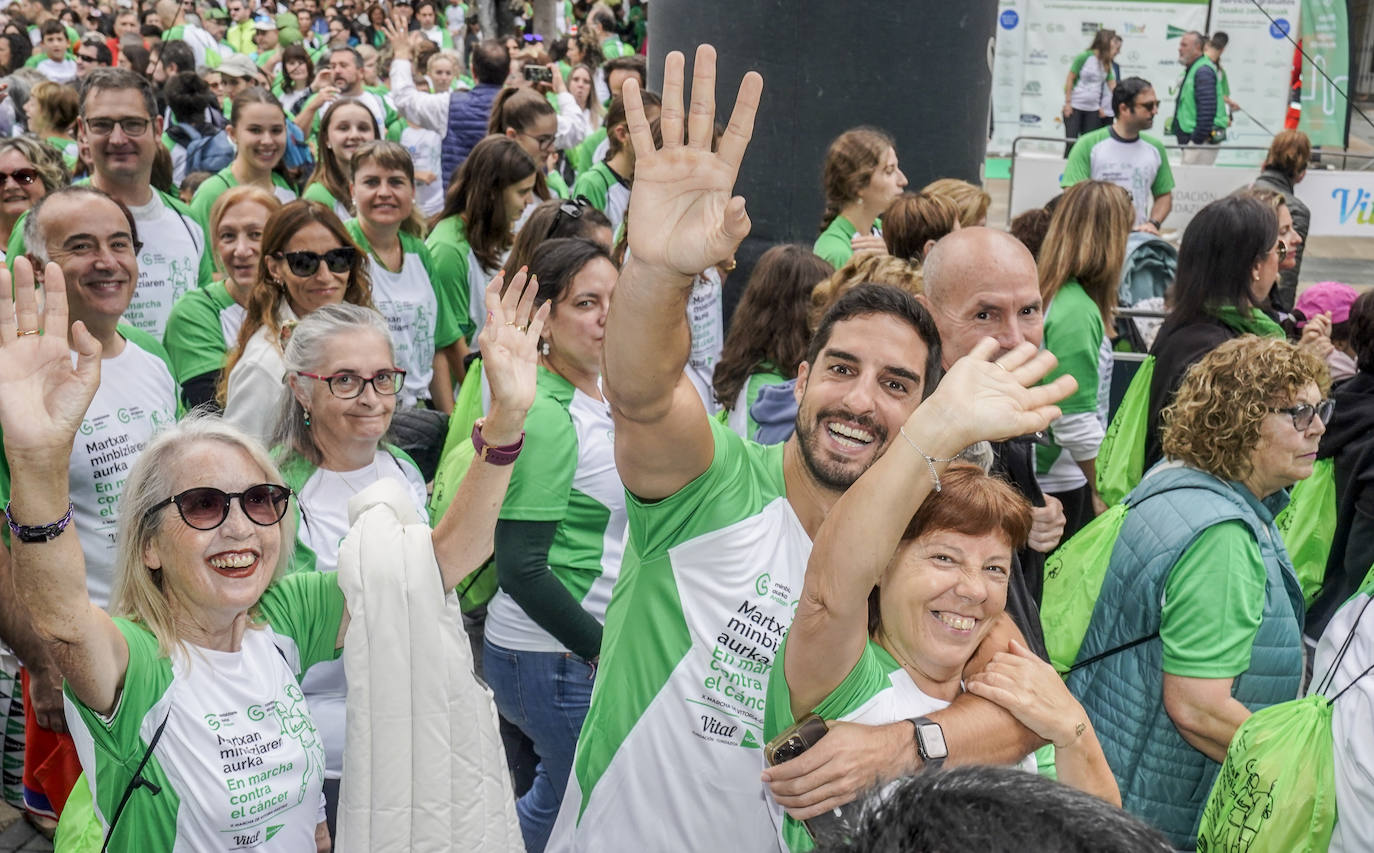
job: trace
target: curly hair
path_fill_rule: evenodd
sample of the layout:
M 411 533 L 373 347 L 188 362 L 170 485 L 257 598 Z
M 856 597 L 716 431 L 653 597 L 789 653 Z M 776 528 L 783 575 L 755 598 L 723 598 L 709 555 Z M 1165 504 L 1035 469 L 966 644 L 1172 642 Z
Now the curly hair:
M 812 289 L 807 316 L 809 330 L 813 333 L 819 326 L 821 320 L 830 307 L 857 285 L 865 283 L 877 283 L 895 286 L 914 295 L 920 295 L 923 291 L 923 278 L 919 268 L 907 260 L 890 254 L 861 253 L 853 256 L 849 261 Z
M 1245 334 L 1218 347 L 1188 369 L 1173 403 L 1161 412 L 1163 455 L 1176 459 L 1226 480 L 1242 480 L 1253 471 L 1251 455 L 1258 442 L 1264 420 L 1273 406 L 1290 406 L 1298 393 L 1311 382 L 1318 386 L 1323 397 L 1330 391 L 1329 371 L 1324 361 L 1286 341 Z

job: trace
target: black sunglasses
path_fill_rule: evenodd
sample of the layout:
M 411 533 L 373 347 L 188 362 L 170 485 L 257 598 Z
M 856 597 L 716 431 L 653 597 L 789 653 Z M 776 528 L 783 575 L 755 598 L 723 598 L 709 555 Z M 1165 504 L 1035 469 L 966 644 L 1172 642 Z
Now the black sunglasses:
M 292 490 L 282 485 L 266 483 L 257 485 L 237 493 L 227 493 L 214 487 L 196 487 L 173 496 L 149 508 L 148 516 L 170 504 L 175 504 L 183 521 L 196 530 L 211 530 L 221 526 L 228 516 L 232 499 L 237 498 L 246 517 L 258 526 L 270 526 L 279 522 L 285 514 Z
M 39 174 L 34 168 L 22 168 L 11 172 L 6 172 L 0 171 L 0 187 L 3 187 L 6 182 L 12 178 L 18 186 L 29 186 L 39 179 Z
M 349 271 L 354 265 L 359 255 L 354 247 L 340 247 L 321 254 L 311 251 L 302 251 L 277 253 L 276 256 L 285 260 L 291 272 L 295 275 L 303 277 L 313 275 L 323 261 L 331 272 L 338 274 Z
M 589 205 L 588 201 L 580 197 L 576 199 L 564 201 L 560 204 L 553 220 L 552 221 L 545 239 L 549 239 L 553 237 L 565 216 L 572 221 L 580 218 L 585 210 Z
M 1303 403 L 1284 408 L 1269 407 L 1269 412 L 1290 415 L 1295 429 L 1304 433 L 1310 426 L 1314 418 L 1320 418 L 1323 424 L 1328 424 L 1334 411 L 1335 401 L 1331 399 L 1325 399 L 1314 405 Z

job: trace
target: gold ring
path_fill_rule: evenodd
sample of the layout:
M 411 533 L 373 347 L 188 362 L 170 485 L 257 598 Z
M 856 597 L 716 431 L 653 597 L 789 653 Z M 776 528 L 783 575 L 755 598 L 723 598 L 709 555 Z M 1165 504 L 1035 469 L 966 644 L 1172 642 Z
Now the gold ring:
M 994 361 L 993 364 L 1006 372 L 1011 372 L 1008 368 L 999 361 Z
M 516 328 L 522 333 L 528 333 L 528 325 L 521 325 Z
M 517 324 L 513 321 L 505 321 L 504 324 L 506 326 L 516 326 Z
M 21 330 L 16 332 L 17 336 L 26 336 L 42 334 L 40 329 L 34 329 L 32 330 Z

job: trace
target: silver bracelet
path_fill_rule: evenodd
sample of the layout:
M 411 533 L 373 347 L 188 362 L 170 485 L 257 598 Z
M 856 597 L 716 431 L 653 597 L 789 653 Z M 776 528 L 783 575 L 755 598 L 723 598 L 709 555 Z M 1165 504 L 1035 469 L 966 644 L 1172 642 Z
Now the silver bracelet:
M 925 461 L 929 469 L 936 493 L 942 492 L 942 485 L 935 467 L 937 463 L 946 463 L 951 462 L 958 458 L 958 455 L 947 458 L 939 458 L 930 456 L 918 447 L 905 431 L 904 426 L 898 429 L 901 436 Z

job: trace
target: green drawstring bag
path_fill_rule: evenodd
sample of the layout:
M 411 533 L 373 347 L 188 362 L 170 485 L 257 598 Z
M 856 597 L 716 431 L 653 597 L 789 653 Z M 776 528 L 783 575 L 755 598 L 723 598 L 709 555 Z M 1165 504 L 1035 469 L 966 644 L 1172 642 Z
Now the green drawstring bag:
M 436 526 L 451 503 L 476 454 L 471 439 L 472 428 L 482 415 L 482 364 L 480 359 L 473 359 L 458 393 L 433 483 L 433 487 L 428 506 L 431 524 Z M 466 613 L 486 604 L 495 594 L 499 585 L 494 561 L 490 559 L 458 584 L 457 591 L 462 611 Z
M 1371 672 L 1367 669 L 1331 696 L 1334 678 L 1374 594 L 1374 572 L 1370 572 L 1356 595 L 1339 611 L 1332 623 L 1337 625 L 1350 608 L 1359 608 L 1333 662 L 1307 697 L 1270 706 L 1251 715 L 1236 731 L 1204 810 L 1198 836 L 1198 853 L 1326 853 L 1337 816 L 1334 763 L 1333 706 L 1347 690 Z
M 1293 564 L 1304 595 L 1305 604 L 1310 607 L 1321 589 L 1337 524 L 1337 506 L 1334 461 L 1331 457 L 1316 461 L 1311 476 L 1297 483 L 1292 489 L 1288 506 L 1276 517 L 1275 521 Z
M 1144 472 L 1144 460 L 1147 435 L 1150 387 L 1155 367 L 1155 358 L 1147 355 L 1135 374 L 1104 436 L 1096 462 L 1097 490 L 1103 501 L 1109 506 L 1119 503 L 1139 482 Z
M 53 840 L 54 853 L 100 853 L 104 840 L 104 830 L 96 814 L 87 779 L 83 773 L 79 777 L 64 806 Z
M 1044 636 L 1051 663 L 1061 675 L 1067 674 L 1078 654 L 1104 581 L 1112 553 L 1128 509 L 1127 503 L 1117 501 L 1104 513 L 1093 520 L 1051 554 L 1045 563 L 1041 618 Z

